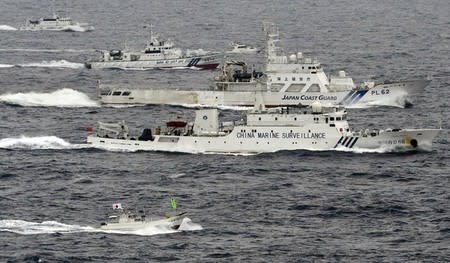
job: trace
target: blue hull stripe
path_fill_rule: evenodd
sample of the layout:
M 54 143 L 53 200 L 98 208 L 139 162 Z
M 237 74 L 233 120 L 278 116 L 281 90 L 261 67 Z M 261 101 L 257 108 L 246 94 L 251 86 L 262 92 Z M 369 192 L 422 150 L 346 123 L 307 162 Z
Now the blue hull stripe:
M 349 102 L 349 104 L 353 104 L 358 102 L 367 92 L 367 90 L 361 90 L 359 91 L 358 91 L 356 96 L 353 96 L 353 100 Z
M 360 137 L 346 137 L 342 136 L 338 141 L 334 147 L 335 148 L 339 145 L 341 145 L 347 148 L 351 148 L 355 145 L 359 138 Z
M 341 104 L 348 105 L 350 105 L 356 103 L 366 94 L 368 90 L 359 90 L 357 91 L 352 91 L 348 94 L 345 97 L 341 102 Z
M 188 67 L 189 67 L 197 65 L 201 58 L 194 58 L 192 59 L 191 59 L 187 66 Z
M 345 145 L 345 144 L 347 141 L 349 137 L 345 137 L 344 141 L 340 144 L 344 145 Z
M 195 58 L 191 59 L 191 60 L 187 66 L 187 67 L 191 67 L 197 65 L 201 59 L 202 58 Z
M 360 138 L 359 137 L 355 137 L 355 139 L 352 144 L 351 143 L 349 147 L 351 148 L 355 145 L 356 141 Z
M 342 135 L 334 147 L 335 148 L 339 145 L 343 138 L 343 137 Z
M 348 139 L 348 141 L 345 145 L 345 147 L 348 147 L 351 143 L 354 138 L 355 137 L 351 137 L 349 141 Z
M 351 98 L 349 97 L 355 93 L 354 91 L 350 91 L 344 98 L 340 103 L 342 104 L 346 104 L 345 101 L 349 98 Z

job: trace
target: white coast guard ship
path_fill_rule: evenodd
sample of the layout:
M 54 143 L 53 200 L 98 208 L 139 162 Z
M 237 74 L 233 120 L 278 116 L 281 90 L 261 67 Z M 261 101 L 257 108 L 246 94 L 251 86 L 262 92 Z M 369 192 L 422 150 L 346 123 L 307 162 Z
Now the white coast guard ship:
M 232 42 L 226 50 L 225 53 L 230 54 L 253 54 L 259 52 L 259 50 L 255 47 L 237 42 Z
M 114 124 L 99 123 L 95 133 L 87 137 L 87 143 L 99 148 L 135 151 L 139 150 L 185 152 L 190 153 L 253 153 L 272 152 L 284 150 L 310 150 L 357 149 L 397 151 L 404 151 L 420 149 L 427 150 L 431 149 L 432 141 L 440 129 L 404 129 L 370 130 L 352 131 L 347 122 L 347 113 L 345 109 L 335 107 L 330 111 L 324 112 L 320 103 L 314 103 L 308 113 L 303 108 L 291 107 L 272 108 L 268 110 L 261 104 L 247 114 L 245 121 L 222 122 L 218 120 L 218 109 L 197 109 L 194 123 L 178 120 L 167 122 L 164 127 L 159 126 L 153 129 L 148 128 L 144 129 L 141 136 L 131 136 L 125 122 Z
M 87 23 L 82 23 L 74 21 L 69 17 L 60 16 L 56 14 L 54 6 L 54 0 L 52 3 L 52 17 L 44 17 L 37 19 L 31 19 L 26 21 L 23 25 L 19 27 L 19 30 L 30 31 L 90 31 L 95 29 Z
M 31 31 L 92 31 L 93 27 L 88 25 L 87 23 L 81 23 L 73 21 L 70 17 L 62 17 L 54 14 L 52 17 L 47 17 L 36 20 L 27 20 L 24 25 L 20 26 L 18 30 Z
M 134 213 L 127 209 L 122 208 L 121 204 L 113 204 L 113 209 L 117 212 L 107 217 L 106 221 L 101 223 L 100 228 L 104 230 L 129 231 L 141 230 L 150 227 L 163 227 L 165 226 L 174 230 L 178 230 L 183 220 L 187 215 L 187 213 L 180 213 L 173 216 L 167 216 L 164 218 L 153 219 L 144 214 L 142 211 L 139 213 Z
M 367 82 L 358 86 L 354 84 L 352 78 L 347 76 L 344 71 L 340 71 L 338 75 L 328 78 L 318 60 L 303 57 L 301 52 L 287 56 L 277 44 L 280 40 L 278 31 L 266 25 L 267 31 L 267 62 L 264 74 L 255 74 L 242 62 L 231 61 L 226 62 L 220 75 L 216 78 L 215 86 L 208 90 L 182 90 L 135 88 L 113 85 L 99 85 L 99 98 L 102 103 L 109 104 L 164 104 L 187 105 L 226 106 L 253 106 L 256 94 L 261 92 L 266 106 L 298 105 L 299 104 L 308 105 L 316 101 L 332 105 L 356 106 L 360 105 L 367 106 L 396 106 L 403 107 L 410 104 L 406 96 L 421 92 L 429 82 L 428 80 L 415 80 L 379 83 Z M 234 66 L 243 67 L 236 70 Z
M 86 65 L 88 68 L 99 69 L 103 68 L 136 69 L 161 68 L 188 68 L 193 67 L 203 69 L 214 69 L 218 67 L 219 63 L 216 56 L 217 54 L 201 50 L 185 52 L 175 46 L 174 42 L 170 40 L 163 40 L 153 33 L 152 26 L 150 26 L 150 40 L 143 51 L 117 50 L 101 51 L 101 58 L 97 61 L 87 62 Z

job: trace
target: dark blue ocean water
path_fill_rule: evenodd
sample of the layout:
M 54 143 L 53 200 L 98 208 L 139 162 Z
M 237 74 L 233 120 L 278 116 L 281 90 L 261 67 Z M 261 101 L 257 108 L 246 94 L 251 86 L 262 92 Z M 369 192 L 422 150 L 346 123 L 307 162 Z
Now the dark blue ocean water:
M 448 1 L 265 1 L 224 1 L 64 0 L 55 2 L 55 9 L 66 13 L 76 20 L 92 23 L 96 30 L 91 32 L 27 32 L 0 30 L 0 262 L 158 262 L 162 261 L 215 262 L 450 262 L 449 132 L 445 129 L 436 137 L 433 151 L 403 154 L 387 153 L 322 152 L 299 151 L 245 156 L 180 154 L 147 152 L 112 152 L 88 148 L 85 144 L 86 128 L 100 121 L 126 120 L 137 131 L 177 116 L 193 117 L 192 109 L 167 106 L 150 106 L 115 108 L 98 106 L 96 100 L 96 81 L 166 88 L 206 88 L 217 72 L 188 70 L 162 71 L 87 70 L 82 66 L 85 61 L 96 56 L 95 50 L 127 46 L 143 47 L 149 34 L 143 25 L 154 24 L 155 30 L 175 39 L 180 46 L 191 49 L 220 50 L 234 40 L 263 47 L 262 20 L 279 24 L 284 47 L 293 53 L 299 51 L 319 59 L 330 74 L 343 69 L 358 82 L 368 79 L 387 80 L 433 77 L 424 94 L 414 99 L 414 107 L 405 109 L 385 107 L 349 110 L 349 123 L 355 128 L 422 127 L 449 128 L 450 44 L 450 5 Z M 181 231 L 169 234 L 167 228 L 122 235 L 99 231 L 98 226 L 113 203 L 119 202 L 130 207 L 143 207 L 152 214 L 162 216 L 169 211 L 169 198 L 177 197 L 179 210 L 188 211 L 191 222 Z M 51 13 L 50 1 L 4 0 L 0 2 L 0 28 L 16 27 L 30 17 L 37 18 Z M 243 112 L 222 111 L 225 118 L 239 118 Z M 263 57 L 255 57 L 254 62 L 263 62 Z

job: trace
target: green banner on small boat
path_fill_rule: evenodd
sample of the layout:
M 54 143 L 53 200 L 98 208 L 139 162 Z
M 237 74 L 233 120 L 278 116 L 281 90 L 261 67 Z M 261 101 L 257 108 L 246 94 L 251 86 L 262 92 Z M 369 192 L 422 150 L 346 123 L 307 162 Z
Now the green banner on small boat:
M 171 206 L 175 211 L 177 207 L 177 203 L 175 198 L 173 196 L 170 201 L 171 202 Z

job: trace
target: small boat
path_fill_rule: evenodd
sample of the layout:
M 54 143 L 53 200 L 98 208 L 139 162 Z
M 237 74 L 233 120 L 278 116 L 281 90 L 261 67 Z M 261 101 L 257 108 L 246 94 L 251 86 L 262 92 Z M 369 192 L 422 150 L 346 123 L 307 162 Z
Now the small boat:
M 117 49 L 113 50 L 102 50 L 100 59 L 91 61 L 86 63 L 86 68 L 99 69 L 106 68 L 129 69 L 145 69 L 156 68 L 160 69 L 179 68 L 189 68 L 193 67 L 203 69 L 215 69 L 218 67 L 219 63 L 217 59 L 217 53 L 210 52 L 206 52 L 202 50 L 192 51 L 187 51 L 183 52 L 180 48 L 177 48 L 172 40 L 163 40 L 150 29 L 150 40 L 145 47 L 144 50 L 121 50 Z
M 129 231 L 133 231 L 143 229 L 149 227 L 166 226 L 174 230 L 178 230 L 184 218 L 186 218 L 187 214 L 186 212 L 176 214 L 172 216 L 168 215 L 163 218 L 151 218 L 146 215 L 142 211 L 135 213 L 127 209 L 122 208 L 121 204 L 113 204 L 113 208 L 115 213 L 107 217 L 106 221 L 101 223 L 100 228 L 104 230 Z
M 236 153 L 240 154 L 253 153 L 274 152 L 284 150 L 342 150 L 353 149 L 394 151 L 431 150 L 432 142 L 441 129 L 434 129 L 364 129 L 360 131 L 352 131 L 347 121 L 347 111 L 342 107 L 323 108 L 320 103 L 316 102 L 309 107 L 285 107 L 266 109 L 262 103 L 256 104 L 254 109 L 248 112 L 242 120 L 220 122 L 217 108 L 196 110 L 196 116 L 193 122 L 179 120 L 166 122 L 165 126 L 159 126 L 154 129 L 145 128 L 140 136 L 131 136 L 125 122 L 115 123 L 99 123 L 95 133 L 87 137 L 87 143 L 94 147 L 107 149 L 137 151 L 141 150 L 195 153 Z
M 250 54 L 259 52 L 260 51 L 256 48 L 252 46 L 243 44 L 236 42 L 232 42 L 228 48 L 227 47 L 226 53 L 231 54 Z

